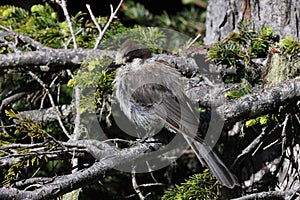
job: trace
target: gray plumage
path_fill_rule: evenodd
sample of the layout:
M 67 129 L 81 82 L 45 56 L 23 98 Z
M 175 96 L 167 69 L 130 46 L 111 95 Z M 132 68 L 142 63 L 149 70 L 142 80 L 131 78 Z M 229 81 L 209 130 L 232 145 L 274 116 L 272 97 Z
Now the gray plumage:
M 202 140 L 197 135 L 199 120 L 197 115 L 194 111 L 191 103 L 184 93 L 184 83 L 180 74 L 173 68 L 165 64 L 148 58 L 152 55 L 148 51 L 135 45 L 131 40 L 127 40 L 121 46 L 116 55 L 116 63 L 124 65 L 117 69 L 117 73 L 115 81 L 115 94 L 121 109 L 128 118 L 137 126 L 144 129 L 148 133 L 155 133 L 165 127 L 174 132 L 182 134 L 195 153 L 202 164 L 207 166 L 221 183 L 225 186 L 232 188 L 239 183 L 235 177 L 228 169 L 218 156 L 208 146 L 203 144 Z

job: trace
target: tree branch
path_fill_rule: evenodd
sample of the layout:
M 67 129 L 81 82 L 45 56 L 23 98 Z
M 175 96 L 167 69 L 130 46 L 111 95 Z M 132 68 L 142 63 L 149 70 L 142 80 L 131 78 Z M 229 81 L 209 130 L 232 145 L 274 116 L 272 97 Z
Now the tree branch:
M 33 121 L 39 123 L 47 123 L 52 122 L 57 120 L 56 109 L 59 109 L 61 114 L 62 119 L 66 119 L 67 118 L 71 119 L 73 114 L 73 109 L 75 108 L 71 105 L 63 105 L 56 108 L 51 107 L 51 108 L 42 109 L 25 111 L 20 112 L 21 116 L 27 118 L 31 118 L 32 120 Z
M 79 65 L 82 60 L 87 57 L 98 57 L 104 54 L 114 58 L 115 52 L 112 51 L 98 50 L 74 49 L 48 49 L 50 50 L 37 51 L 18 53 L 4 54 L 0 54 L 0 70 L 11 69 L 19 69 L 23 71 L 29 69 L 32 71 L 58 71 L 64 69 L 68 69 Z
M 264 114 L 274 111 L 274 108 L 278 108 L 281 105 L 285 104 L 289 102 L 296 102 L 300 97 L 300 78 L 295 78 L 297 79 L 292 79 L 285 82 L 280 83 L 274 86 L 267 88 L 265 88 L 258 92 L 253 94 L 246 95 L 238 99 L 220 106 L 217 108 L 217 112 L 222 116 L 226 124 L 230 124 L 241 120 L 242 119 L 246 119 L 250 117 L 258 116 Z
M 256 193 L 237 198 L 231 200 L 249 200 L 253 199 L 268 198 L 281 198 L 286 199 L 294 194 L 294 191 L 271 191 L 267 192 L 264 192 Z

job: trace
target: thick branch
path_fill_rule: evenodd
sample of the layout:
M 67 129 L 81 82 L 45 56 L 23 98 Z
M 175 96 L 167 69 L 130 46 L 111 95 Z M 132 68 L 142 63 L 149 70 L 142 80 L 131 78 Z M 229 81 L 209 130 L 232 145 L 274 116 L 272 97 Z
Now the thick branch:
M 79 65 L 83 58 L 88 57 L 98 57 L 104 53 L 112 58 L 116 55 L 114 51 L 103 50 L 95 49 L 97 50 L 81 49 L 53 49 L 49 48 L 38 51 L 34 51 L 21 53 L 0 54 L 0 71 L 6 69 L 20 69 L 24 71 L 28 69 L 32 70 L 43 71 L 55 71 L 59 70 L 73 67 Z M 188 58 L 183 56 L 169 55 L 155 55 L 154 59 L 163 61 L 179 69 L 182 73 L 189 74 L 194 73 L 200 69 L 194 58 Z
M 52 122 L 57 120 L 56 108 L 57 109 L 59 109 L 61 111 L 62 117 L 63 119 L 67 118 L 71 119 L 73 114 L 73 106 L 69 105 L 64 105 L 59 108 L 57 106 L 57 108 L 50 107 L 52 108 L 34 110 L 24 111 L 20 112 L 20 113 L 23 117 L 30 118 L 35 122 L 42 123 L 47 123 Z
M 103 54 L 107 54 L 109 56 L 114 57 L 114 51 L 97 50 L 75 49 L 48 49 L 46 50 L 20 53 L 4 54 L 0 54 L 0 70 L 8 69 L 22 69 L 24 70 L 29 69 L 33 71 L 35 70 L 42 71 L 55 71 L 63 69 L 68 69 L 77 65 L 79 65 L 83 58 L 88 57 L 98 57 Z
M 240 119 L 245 119 L 256 116 L 272 112 L 281 105 L 287 104 L 288 103 L 295 102 L 300 100 L 300 78 L 296 78 L 298 79 L 294 79 L 284 82 L 280 83 L 272 87 L 262 89 L 260 92 L 244 96 L 234 101 L 225 104 L 217 108 L 218 113 L 222 116 L 227 123 L 232 123 L 242 120 Z
M 247 195 L 243 197 L 232 199 L 233 200 L 248 200 L 264 198 L 272 198 L 270 199 L 276 198 L 280 198 L 287 199 L 295 193 L 294 191 L 271 191 L 267 192 L 255 193 L 248 195 Z

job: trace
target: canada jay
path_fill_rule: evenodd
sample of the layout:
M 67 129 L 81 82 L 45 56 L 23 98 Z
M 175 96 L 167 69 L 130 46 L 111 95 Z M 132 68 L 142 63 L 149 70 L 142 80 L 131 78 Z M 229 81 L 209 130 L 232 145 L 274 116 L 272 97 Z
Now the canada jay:
M 208 146 L 203 144 L 203 140 L 197 136 L 199 120 L 184 92 L 183 78 L 178 71 L 164 63 L 150 59 L 151 53 L 149 49 L 143 48 L 137 45 L 131 40 L 126 40 L 121 46 L 117 52 L 115 62 L 122 65 L 117 70 L 115 82 L 115 94 L 121 109 L 126 116 L 138 127 L 142 128 L 151 135 L 163 127 L 173 132 L 182 134 L 197 156 L 201 163 L 207 166 L 218 180 L 225 186 L 231 188 L 238 184 L 236 178 L 229 170 L 221 160 Z

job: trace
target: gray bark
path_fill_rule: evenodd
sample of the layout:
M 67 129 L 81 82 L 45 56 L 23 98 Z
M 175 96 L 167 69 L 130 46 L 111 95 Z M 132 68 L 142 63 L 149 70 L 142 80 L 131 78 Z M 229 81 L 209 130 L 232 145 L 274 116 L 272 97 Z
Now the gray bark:
M 263 26 L 265 26 L 273 28 L 274 32 L 282 38 L 286 36 L 291 36 L 299 40 L 299 18 L 300 2 L 296 0 L 222 0 L 224 1 L 216 0 L 209 0 L 206 19 L 206 33 L 205 43 L 208 44 L 224 39 L 231 32 L 237 30 L 237 24 L 242 20 L 250 19 L 253 23 L 255 29 L 259 30 Z
M 114 51 L 97 50 L 77 49 L 53 49 L 49 48 L 45 50 L 39 50 L 35 51 L 18 53 L 4 54 L 0 54 L 0 71 L 10 69 L 17 69 L 21 68 L 23 70 L 27 69 L 37 71 L 58 71 L 62 69 L 75 67 L 79 65 L 83 58 L 90 57 L 94 58 L 100 56 L 104 54 L 114 57 Z

